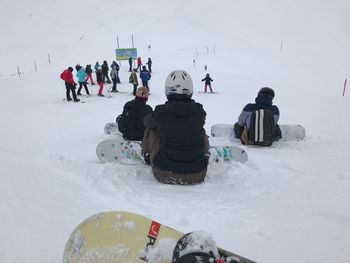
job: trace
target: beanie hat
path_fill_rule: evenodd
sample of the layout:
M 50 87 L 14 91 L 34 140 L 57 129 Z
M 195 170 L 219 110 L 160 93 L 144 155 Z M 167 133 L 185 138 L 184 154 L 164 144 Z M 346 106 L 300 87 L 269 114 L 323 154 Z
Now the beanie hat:
M 136 92 L 136 97 L 142 98 L 144 99 L 148 99 L 149 95 L 149 93 L 148 89 L 142 86 L 138 88 Z

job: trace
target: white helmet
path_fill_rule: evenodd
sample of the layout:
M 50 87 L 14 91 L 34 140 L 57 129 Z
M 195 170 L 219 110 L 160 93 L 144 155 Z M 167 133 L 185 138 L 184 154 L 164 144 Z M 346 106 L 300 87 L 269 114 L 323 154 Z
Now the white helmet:
M 193 84 L 192 80 L 190 76 L 186 71 L 182 70 L 176 70 L 172 72 L 171 72 L 166 79 L 165 84 L 165 93 L 167 97 L 174 94 L 183 95 L 185 95 L 189 97 L 189 98 L 192 97 L 193 91 Z

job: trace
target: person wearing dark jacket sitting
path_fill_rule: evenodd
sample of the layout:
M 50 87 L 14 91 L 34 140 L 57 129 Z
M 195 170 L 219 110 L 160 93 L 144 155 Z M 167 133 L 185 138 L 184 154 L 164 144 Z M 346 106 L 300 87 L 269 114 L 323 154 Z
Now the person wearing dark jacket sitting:
M 209 143 L 204 127 L 206 117 L 206 113 L 201 104 L 191 99 L 193 92 L 193 83 L 189 74 L 182 70 L 177 70 L 170 73 L 165 82 L 165 93 L 167 97 L 167 103 L 156 106 L 153 113 L 145 117 L 144 121 L 146 129 L 142 145 L 142 153 L 147 163 L 151 164 L 153 173 L 157 180 L 164 183 L 185 185 L 190 184 L 197 184 L 203 182 L 207 172 Z
M 149 94 L 148 90 L 144 87 L 139 87 L 136 92 L 136 95 L 134 99 L 126 103 L 123 108 L 123 113 L 117 117 L 116 122 L 118 123 L 118 127 L 119 131 L 123 134 L 123 138 L 127 140 L 142 141 L 144 136 L 145 128 L 143 120 L 146 115 L 152 113 L 152 107 L 146 104 L 147 100 L 148 100 Z
M 274 127 L 273 126 L 274 132 L 274 136 L 273 140 L 278 140 L 281 136 L 281 131 L 278 125 L 278 122 L 280 114 L 279 108 L 275 105 L 273 105 L 273 100 L 275 96 L 274 90 L 268 87 L 262 87 L 259 91 L 254 103 L 250 103 L 245 106 L 242 111 L 238 118 L 238 122 L 235 123 L 234 128 L 235 137 L 240 138 L 243 144 L 248 144 L 249 140 L 248 136 L 250 128 L 252 115 L 256 110 L 270 110 L 273 121 Z

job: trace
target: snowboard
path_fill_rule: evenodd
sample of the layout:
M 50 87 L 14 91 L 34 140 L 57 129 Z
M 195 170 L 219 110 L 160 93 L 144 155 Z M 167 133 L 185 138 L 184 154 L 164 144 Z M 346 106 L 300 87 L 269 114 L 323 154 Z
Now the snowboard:
M 139 263 L 143 262 L 158 263 L 171 263 L 173 251 L 177 242 L 184 234 L 147 217 L 130 212 L 118 211 L 110 211 L 96 214 L 88 218 L 79 224 L 70 235 L 65 247 L 63 257 L 63 263 L 127 263 Z M 234 253 L 218 248 L 220 256 L 227 261 L 245 263 L 255 263 L 255 262 Z
M 97 157 L 103 162 L 114 162 L 122 164 L 144 164 L 143 158 L 141 154 L 141 142 L 131 141 L 127 141 L 120 137 L 116 137 L 118 138 L 108 139 L 103 141 L 98 144 L 96 150 Z M 237 162 L 244 163 L 248 161 L 248 156 L 246 151 L 237 146 L 211 146 L 210 151 L 211 155 L 210 156 L 209 163 L 215 163 L 236 161 Z
M 304 127 L 300 125 L 296 124 L 283 124 L 279 125 L 280 129 L 281 129 L 282 137 L 280 140 L 285 141 L 294 141 L 303 140 L 305 137 L 306 132 Z M 214 137 L 226 137 L 228 138 L 232 141 L 239 141 L 239 139 L 235 137 L 233 129 L 234 129 L 234 124 L 216 124 L 211 127 L 211 135 Z

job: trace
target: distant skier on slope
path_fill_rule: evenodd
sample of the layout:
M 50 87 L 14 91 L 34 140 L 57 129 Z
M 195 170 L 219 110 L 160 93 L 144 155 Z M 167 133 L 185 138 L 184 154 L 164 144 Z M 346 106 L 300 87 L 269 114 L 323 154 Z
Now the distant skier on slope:
M 78 64 L 76 67 L 77 71 L 76 77 L 78 78 L 79 86 L 78 90 L 77 95 L 81 96 L 82 95 L 81 92 L 83 86 L 85 90 L 85 91 L 88 96 L 90 96 L 89 90 L 86 83 L 87 75 L 84 68 Z
M 142 69 L 140 73 L 140 78 L 142 82 L 142 85 L 148 89 L 149 91 L 150 89 L 149 90 L 149 85 L 148 83 L 151 78 L 151 74 L 150 73 L 147 69 L 146 66 L 142 66 Z
M 242 144 L 249 144 L 265 146 L 270 146 L 272 142 L 277 140 L 281 138 L 281 131 L 279 127 L 277 122 L 278 122 L 280 113 L 278 108 L 275 104 L 274 106 L 272 101 L 275 96 L 274 90 L 268 87 L 264 87 L 259 90 L 258 95 L 255 100 L 256 103 L 250 103 L 245 106 L 239 116 L 238 121 L 234 126 L 234 132 L 236 137 L 241 139 Z
M 157 105 L 153 113 L 145 117 L 144 121 L 146 129 L 142 145 L 142 152 L 146 162 L 151 164 L 154 175 L 158 181 L 169 184 L 197 184 L 203 182 L 207 172 L 209 143 L 204 127 L 206 115 L 202 105 L 191 99 L 193 92 L 193 83 L 189 74 L 182 70 L 177 70 L 170 73 L 165 82 L 165 92 L 168 101 L 165 104 Z
M 91 83 L 91 85 L 95 85 L 95 83 L 93 81 L 92 74 L 93 72 L 91 68 L 91 64 L 87 64 L 85 69 L 85 73 L 87 74 L 86 82 L 88 82 L 89 79 Z
M 96 69 L 96 80 L 99 87 L 98 94 L 98 96 L 103 96 L 101 97 L 105 96 L 103 94 L 104 81 L 103 83 L 103 75 L 102 70 L 100 66 L 99 65 Z
M 127 140 L 131 140 L 142 141 L 144 136 L 145 128 L 143 121 L 144 117 L 149 114 L 153 111 L 152 107 L 146 104 L 149 96 L 148 88 L 147 90 L 145 87 L 139 87 L 136 92 L 136 95 L 134 99 L 126 103 L 123 108 L 123 113 L 117 117 L 116 122 L 118 123 L 118 127 L 119 131 L 123 134 L 123 138 Z
M 67 101 L 71 101 L 72 100 L 70 94 L 71 92 L 72 94 L 72 95 L 74 102 L 78 102 L 81 100 L 77 98 L 75 90 L 77 85 L 74 81 L 72 71 L 73 73 L 73 69 L 72 67 L 68 67 L 68 69 L 64 70 L 60 75 L 61 79 L 65 81 L 66 93 L 66 97 Z
M 109 69 L 109 67 L 106 60 L 104 61 L 103 62 L 103 63 L 101 67 L 102 71 L 103 81 L 103 83 L 107 82 L 109 85 L 111 82 L 111 81 L 108 75 Z
M 210 77 L 209 73 L 207 73 L 205 78 L 201 80 L 203 81 L 201 82 L 205 81 L 205 88 L 204 92 L 207 92 L 207 87 L 209 87 L 211 93 L 212 92 L 213 92 L 211 85 L 211 82 L 214 80 Z
M 138 57 L 137 60 L 137 67 L 136 69 L 138 72 L 139 68 L 141 72 L 141 68 L 143 64 L 142 63 L 141 57 Z
M 139 84 L 138 79 L 138 77 L 136 73 L 137 72 L 136 68 L 134 68 L 132 73 L 130 74 L 129 79 L 129 83 L 133 85 L 133 90 L 132 94 L 135 96 L 136 95 L 136 91 Z

